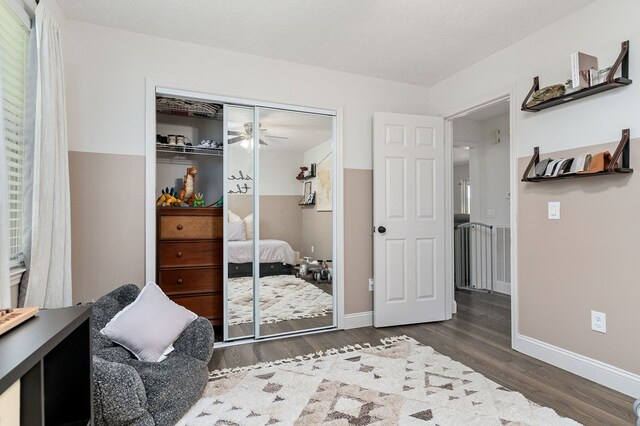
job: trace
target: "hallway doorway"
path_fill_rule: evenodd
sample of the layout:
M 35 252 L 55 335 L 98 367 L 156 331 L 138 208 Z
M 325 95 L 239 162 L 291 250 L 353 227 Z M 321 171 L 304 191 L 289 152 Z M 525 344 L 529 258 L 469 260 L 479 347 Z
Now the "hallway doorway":
M 456 289 L 464 289 L 511 294 L 511 237 L 510 160 L 510 123 L 508 98 L 484 106 L 452 120 L 453 219 L 454 281 Z

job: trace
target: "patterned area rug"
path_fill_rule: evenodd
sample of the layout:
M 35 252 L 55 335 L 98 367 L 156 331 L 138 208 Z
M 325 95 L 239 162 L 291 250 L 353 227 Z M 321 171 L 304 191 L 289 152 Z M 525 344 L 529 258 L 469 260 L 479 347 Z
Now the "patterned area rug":
M 394 424 L 403 425 L 424 424 L 453 425 L 577 425 L 574 421 L 560 416 L 551 409 L 540 406 L 528 400 L 521 394 L 505 388 L 463 365 L 406 336 L 385 339 L 380 346 L 354 346 L 242 368 L 213 371 L 203 397 L 178 424 L 185 425 L 313 425 L 321 424 L 342 425 Z
M 282 321 L 325 316 L 332 314 L 333 301 L 332 296 L 304 280 L 291 275 L 277 275 L 260 278 L 260 304 L 261 324 L 270 324 Z M 228 311 L 229 309 L 228 325 L 234 325 L 253 322 L 253 277 L 242 277 L 240 278 L 230 278 L 228 284 L 229 294 Z

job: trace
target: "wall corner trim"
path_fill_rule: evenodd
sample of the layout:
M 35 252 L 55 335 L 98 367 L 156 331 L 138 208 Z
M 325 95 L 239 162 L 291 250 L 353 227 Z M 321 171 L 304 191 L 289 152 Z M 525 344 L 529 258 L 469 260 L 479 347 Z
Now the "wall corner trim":
M 635 398 L 640 398 L 640 376 L 611 365 L 564 349 L 523 335 L 518 335 L 513 344 L 513 349 L 560 368 Z
M 364 312 L 348 314 L 344 315 L 344 329 L 351 329 L 372 326 L 373 324 L 373 311 L 366 311 Z

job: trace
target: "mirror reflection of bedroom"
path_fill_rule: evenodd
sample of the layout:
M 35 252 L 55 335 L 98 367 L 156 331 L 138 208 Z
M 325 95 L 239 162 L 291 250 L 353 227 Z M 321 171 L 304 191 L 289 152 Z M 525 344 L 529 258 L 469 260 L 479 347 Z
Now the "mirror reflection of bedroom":
M 314 113 L 218 102 L 191 92 L 181 96 L 175 93 L 158 93 L 156 99 L 156 245 L 156 279 L 163 291 L 173 300 L 213 322 L 216 342 L 268 337 L 335 327 L 334 255 L 333 170 L 334 116 Z
M 227 108 L 228 139 L 226 152 L 227 170 L 227 254 L 228 268 L 226 312 L 227 328 L 227 340 L 257 336 L 264 337 L 334 326 L 333 276 L 333 159 L 332 152 L 333 130 L 333 117 L 321 115 L 264 108 L 259 108 L 259 132 L 254 131 L 254 108 L 231 106 Z M 254 143 L 259 143 L 257 167 L 259 179 L 255 180 Z M 253 266 L 255 244 L 258 245 L 259 266 Z M 258 288 L 254 288 L 254 275 L 259 271 Z M 256 328 L 254 318 L 259 318 L 259 324 Z

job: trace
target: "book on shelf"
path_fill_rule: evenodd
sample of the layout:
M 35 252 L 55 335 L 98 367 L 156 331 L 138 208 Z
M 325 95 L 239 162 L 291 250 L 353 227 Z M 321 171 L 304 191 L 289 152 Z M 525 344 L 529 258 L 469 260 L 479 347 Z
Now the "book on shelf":
M 571 77 L 574 90 L 575 89 L 587 88 L 591 86 L 591 70 L 598 70 L 598 58 L 581 52 L 574 52 L 571 56 Z

